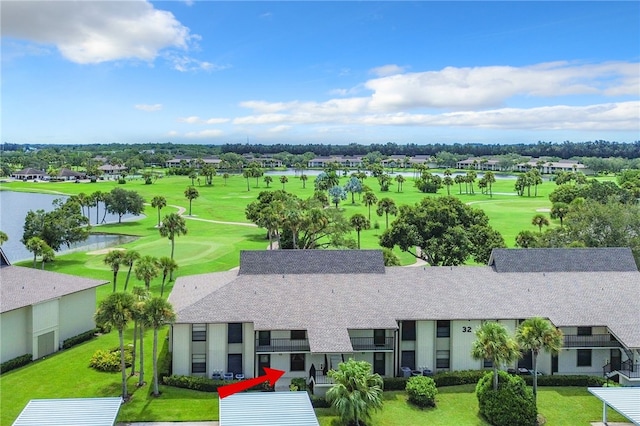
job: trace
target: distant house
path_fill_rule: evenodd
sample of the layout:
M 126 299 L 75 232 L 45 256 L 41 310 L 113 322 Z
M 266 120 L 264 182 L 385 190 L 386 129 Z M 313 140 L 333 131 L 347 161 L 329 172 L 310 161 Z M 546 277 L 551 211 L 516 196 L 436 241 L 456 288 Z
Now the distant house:
M 526 162 L 515 165 L 515 171 L 522 172 L 532 169 L 539 169 L 542 174 L 553 174 L 559 172 L 581 172 L 586 175 L 592 175 L 594 172 L 581 163 L 568 160 L 552 161 L 548 161 L 544 159 L 537 158 L 533 158 Z
M 105 164 L 103 165 L 98 167 L 99 170 L 106 175 L 114 176 L 115 175 L 120 175 L 120 174 L 128 169 L 126 166 L 122 165 L 115 165 Z
M 477 157 L 471 157 L 464 160 L 459 161 L 455 164 L 457 169 L 471 169 L 485 171 L 501 171 L 500 161 L 496 159 Z
M 86 179 L 87 176 L 86 173 L 78 172 L 66 168 L 62 168 L 64 169 L 61 169 L 56 177 L 56 179 L 69 181 L 81 179 Z
M 95 328 L 93 317 L 96 307 L 96 288 L 108 282 L 29 268 L 11 265 L 0 247 L 0 363 L 30 353 L 36 359 L 58 351 L 64 340 Z
M 359 168 L 363 167 L 362 157 L 358 156 L 332 156 L 328 157 L 317 157 L 310 160 L 306 165 L 310 168 L 322 168 L 326 167 L 330 164 L 335 163 L 339 164 L 341 167 L 352 168 Z
M 43 179 L 48 175 L 44 171 L 33 168 L 26 168 L 16 172 L 12 173 L 11 176 L 16 179 L 25 180 Z
M 185 166 L 197 168 L 201 167 L 199 164 L 201 160 L 205 164 L 210 165 L 218 169 L 222 160 L 216 157 L 211 157 L 197 158 L 185 156 L 177 156 L 172 159 L 165 161 L 165 167 L 170 168 L 177 168 Z
M 312 378 L 317 391 L 332 383 L 326 372 L 348 358 L 369 361 L 375 372 L 385 376 L 403 376 L 417 370 L 446 371 L 491 368 L 491 362 L 474 360 L 470 355 L 476 329 L 486 321 L 498 321 L 513 333 L 522 320 L 534 316 L 547 318 L 564 333 L 564 347 L 556 357 L 544 352 L 538 359 L 538 369 L 545 373 L 602 375 L 603 371 L 616 372 L 622 383 L 640 385 L 640 274 L 629 248 L 598 249 L 495 249 L 487 266 L 409 268 L 384 266 L 382 252 L 373 250 L 285 250 L 240 252 L 240 270 L 182 277 L 178 278 L 169 298 L 178 316 L 169 336 L 174 374 L 205 376 L 225 372 L 254 377 L 261 375 L 263 366 L 285 371 L 285 380 L 295 377 Z M 531 353 L 524 353 L 522 359 L 504 368 L 532 368 Z

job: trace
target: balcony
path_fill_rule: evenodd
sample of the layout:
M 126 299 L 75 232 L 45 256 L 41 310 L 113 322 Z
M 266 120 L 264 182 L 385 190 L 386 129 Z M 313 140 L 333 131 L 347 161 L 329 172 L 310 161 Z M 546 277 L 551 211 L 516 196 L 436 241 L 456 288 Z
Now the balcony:
M 351 337 L 351 341 L 354 351 L 389 351 L 393 350 L 394 346 L 394 337 L 384 337 L 384 339 L 371 337 Z
M 286 338 L 277 338 L 268 340 L 256 339 L 256 352 L 309 352 L 310 348 L 308 339 L 300 339 L 294 340 Z
M 607 347 L 614 348 L 621 347 L 620 343 L 608 334 L 597 334 L 593 335 L 564 335 L 564 348 L 602 348 Z

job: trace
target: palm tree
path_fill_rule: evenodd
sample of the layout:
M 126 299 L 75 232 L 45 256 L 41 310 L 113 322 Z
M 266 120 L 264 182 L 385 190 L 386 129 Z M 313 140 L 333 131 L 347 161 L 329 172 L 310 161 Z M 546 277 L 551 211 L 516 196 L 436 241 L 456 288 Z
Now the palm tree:
M 91 198 L 96 208 L 96 224 L 100 223 L 99 222 L 99 203 L 104 201 L 105 196 L 104 195 L 101 191 L 95 191 L 95 192 L 91 194 Z
M 456 175 L 454 178 L 454 183 L 457 183 L 459 186 L 459 194 L 462 194 L 462 189 L 461 185 L 462 183 L 466 183 L 466 179 L 464 176 L 460 175 Z
M 193 186 L 189 186 L 184 192 L 185 197 L 189 200 L 189 216 L 193 215 L 192 214 L 192 202 L 193 200 L 198 198 L 199 197 L 199 193 L 197 189 Z
M 137 344 L 137 338 L 140 334 L 141 345 L 140 352 L 140 371 L 141 376 L 144 375 L 144 349 L 143 328 L 141 325 L 141 321 L 143 321 L 144 309 L 144 303 L 150 296 L 150 292 L 146 288 L 139 286 L 135 286 L 132 291 L 134 298 L 134 304 L 132 310 L 132 317 L 134 321 L 133 332 L 132 366 L 130 376 L 135 376 Z M 142 383 L 145 379 L 142 377 Z
M 362 200 L 364 204 L 368 207 L 368 216 L 369 222 L 371 219 L 371 206 L 377 204 L 378 200 L 375 194 L 371 191 L 365 191 L 362 197 Z
M 299 177 L 303 184 L 303 189 L 307 188 L 306 187 L 306 181 L 308 180 L 308 176 L 304 173 L 299 176 L 301 177 Z
M 153 396 L 159 396 L 157 359 L 158 345 L 158 332 L 160 328 L 166 324 L 173 323 L 176 317 L 171 304 L 161 297 L 155 297 L 145 302 L 145 310 L 146 326 L 153 328 L 153 354 L 152 358 L 153 364 Z
M 494 377 L 493 384 L 493 389 L 497 391 L 498 385 L 498 369 L 500 365 L 512 363 L 521 356 L 518 344 L 515 339 L 509 336 L 507 329 L 501 324 L 496 322 L 485 322 L 480 328 L 476 330 L 476 340 L 473 342 L 471 354 L 474 359 L 479 360 L 488 359 L 492 361 Z
M 162 271 L 162 279 L 161 292 L 161 296 L 163 296 L 165 282 L 168 275 L 173 273 L 178 267 L 176 261 L 168 257 L 164 256 L 158 260 L 158 266 Z
M 0 246 L 9 240 L 8 236 L 5 232 L 1 231 L 0 232 Z
M 118 329 L 120 348 L 120 358 L 122 377 L 122 397 L 125 401 L 128 399 L 126 379 L 126 371 L 124 347 L 124 331 L 132 317 L 132 309 L 134 302 L 134 297 L 129 293 L 120 292 L 113 293 L 101 301 L 94 316 L 95 323 L 102 326 L 109 326 Z
M 397 214 L 398 210 L 395 203 L 393 199 L 389 198 L 382 198 L 378 203 L 378 207 L 376 211 L 377 215 L 380 216 L 385 215 L 386 219 L 386 229 L 388 229 L 388 216 Z
M 157 227 L 160 227 L 160 213 L 162 208 L 166 207 L 167 203 L 167 201 L 165 197 L 161 196 L 154 196 L 151 202 L 151 206 L 154 208 L 157 208 L 158 212 L 158 220 Z
M 491 171 L 487 171 L 484 176 L 484 178 L 487 184 L 490 196 L 491 199 L 492 197 L 492 184 L 496 182 L 495 174 Z
M 284 175 L 279 178 L 281 179 L 279 179 L 282 184 L 283 188 L 283 192 L 285 189 L 285 185 L 288 181 L 288 177 Z
M 403 176 L 400 174 L 395 177 L 396 182 L 398 183 L 398 187 L 397 192 L 401 192 L 402 191 L 402 187 L 405 180 L 404 176 Z
M 273 180 L 273 178 L 271 176 L 268 175 L 264 177 L 263 180 L 266 184 L 266 185 L 268 189 L 270 184 Z
M 554 219 L 558 218 L 560 221 L 560 225 L 562 228 L 563 224 L 563 219 L 569 212 L 569 205 L 563 202 L 557 202 L 552 205 L 552 206 L 550 214 L 551 218 Z
M 165 216 L 159 229 L 160 235 L 164 237 L 168 237 L 171 242 L 171 259 L 175 259 L 174 258 L 175 236 L 187 235 L 187 230 L 185 220 L 179 215 L 175 213 L 172 213 Z M 170 275 L 170 281 L 173 279 L 172 272 Z
M 140 280 L 144 282 L 147 290 L 149 290 L 151 280 L 159 275 L 159 271 L 157 265 L 157 261 L 155 257 L 149 256 L 144 256 L 138 261 L 134 270 L 136 277 Z
M 516 330 L 516 339 L 523 350 L 530 350 L 532 355 L 533 377 L 533 391 L 534 401 L 537 405 L 537 357 L 542 349 L 556 356 L 563 346 L 563 336 L 562 332 L 553 326 L 550 321 L 539 317 L 535 317 L 524 320 Z
M 540 234 L 542 233 L 542 227 L 545 226 L 549 226 L 550 223 L 548 219 L 544 215 L 540 214 L 536 214 L 532 219 L 532 225 L 538 226 Z
M 249 180 L 250 176 L 251 178 L 252 176 L 251 170 L 247 169 L 244 169 L 242 173 L 243 177 L 246 179 L 247 183 L 247 191 L 250 191 Z
M 49 262 L 54 260 L 55 258 L 55 251 L 47 244 L 45 242 L 43 248 L 42 246 L 41 259 L 42 263 L 41 264 L 41 269 L 44 270 L 44 268 L 45 262 Z
M 116 293 L 116 288 L 117 276 L 119 271 L 120 265 L 124 263 L 124 255 L 122 251 L 118 249 L 115 249 L 108 252 L 103 261 L 105 264 L 109 265 L 113 273 L 113 292 Z
M 352 216 L 349 221 L 352 227 L 356 230 L 357 234 L 358 249 L 362 248 L 361 247 L 360 240 L 360 234 L 361 230 L 368 229 L 370 228 L 370 222 L 364 215 L 357 213 Z
M 38 255 L 42 255 L 44 247 L 47 243 L 39 237 L 31 237 L 26 241 L 25 246 L 28 251 L 32 252 L 34 256 L 33 259 L 33 268 L 36 268 L 36 260 Z
M 365 361 L 357 361 L 351 359 L 346 362 L 340 363 L 337 370 L 330 370 L 328 374 L 336 384 L 327 391 L 326 398 L 338 412 L 344 424 L 355 425 L 362 425 L 361 421 L 367 421 L 374 410 L 378 410 L 382 408 L 383 381 L 379 374 L 371 372 L 371 364 Z
M 224 173 L 222 177 L 223 177 L 225 187 L 227 185 L 227 181 L 230 176 L 229 173 Z
M 127 291 L 128 284 L 134 263 L 140 259 L 140 253 L 134 250 L 127 250 L 122 257 L 122 264 L 128 266 L 128 269 L 124 287 L 124 291 Z

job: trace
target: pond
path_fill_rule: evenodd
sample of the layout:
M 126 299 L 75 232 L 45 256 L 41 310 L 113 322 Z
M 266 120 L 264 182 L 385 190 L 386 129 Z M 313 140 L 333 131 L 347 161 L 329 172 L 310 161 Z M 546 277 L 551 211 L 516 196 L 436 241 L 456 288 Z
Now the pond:
M 2 245 L 2 249 L 10 262 L 32 259 L 33 255 L 24 246 L 21 241 L 22 237 L 25 217 L 30 210 L 35 211 L 39 209 L 47 211 L 53 210 L 53 200 L 61 198 L 66 200 L 66 196 L 47 194 L 18 192 L 1 190 L 0 195 L 0 229 L 8 235 L 9 240 Z M 71 249 L 65 246 L 56 253 L 60 254 L 75 251 L 86 251 L 95 250 L 126 243 L 134 240 L 138 237 L 122 235 L 112 235 L 96 233 L 90 235 L 86 241 L 72 245 Z M 104 220 L 108 223 L 117 222 L 117 215 L 107 214 Z M 125 215 L 122 220 L 130 220 L 139 218 L 144 216 Z M 95 224 L 95 207 L 91 211 L 91 223 Z M 100 216 L 103 216 L 104 205 L 100 204 Z M 94 226 L 91 231 L 96 232 L 100 228 Z

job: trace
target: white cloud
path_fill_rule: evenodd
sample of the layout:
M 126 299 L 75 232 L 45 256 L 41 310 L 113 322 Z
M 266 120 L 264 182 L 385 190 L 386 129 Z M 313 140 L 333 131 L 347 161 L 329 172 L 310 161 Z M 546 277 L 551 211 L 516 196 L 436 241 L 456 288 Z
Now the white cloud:
M 153 5 L 145 0 L 125 1 L 83 1 L 8 1 L 2 3 L 2 37 L 6 36 L 38 43 L 55 45 L 63 56 L 73 62 L 84 64 L 92 64 L 123 59 L 154 60 L 162 49 L 169 48 L 187 49 L 191 38 L 189 29 L 183 25 L 169 12 L 155 9 Z
M 282 133 L 287 131 L 291 129 L 292 127 L 293 126 L 284 125 L 280 125 L 271 128 L 267 130 L 270 133 Z
M 204 130 L 196 132 L 189 132 L 184 135 L 186 136 L 184 137 L 197 139 L 198 138 L 212 138 L 219 137 L 223 135 L 223 131 L 216 129 L 207 129 L 209 130 Z
M 385 65 L 371 69 L 369 72 L 380 77 L 388 76 L 398 74 L 404 73 L 405 68 L 394 64 Z
M 161 104 L 136 104 L 134 107 L 139 110 L 145 111 L 148 112 L 152 112 L 161 110 L 164 106 Z
M 197 116 L 191 116 L 189 117 L 178 118 L 179 122 L 190 124 L 217 124 L 226 123 L 231 120 L 227 118 L 216 118 L 202 119 Z
M 217 71 L 226 69 L 230 67 L 229 65 L 220 65 L 205 61 L 202 61 L 187 55 L 179 55 L 171 53 L 166 55 L 166 59 L 171 62 L 174 69 L 181 72 L 198 71 Z

